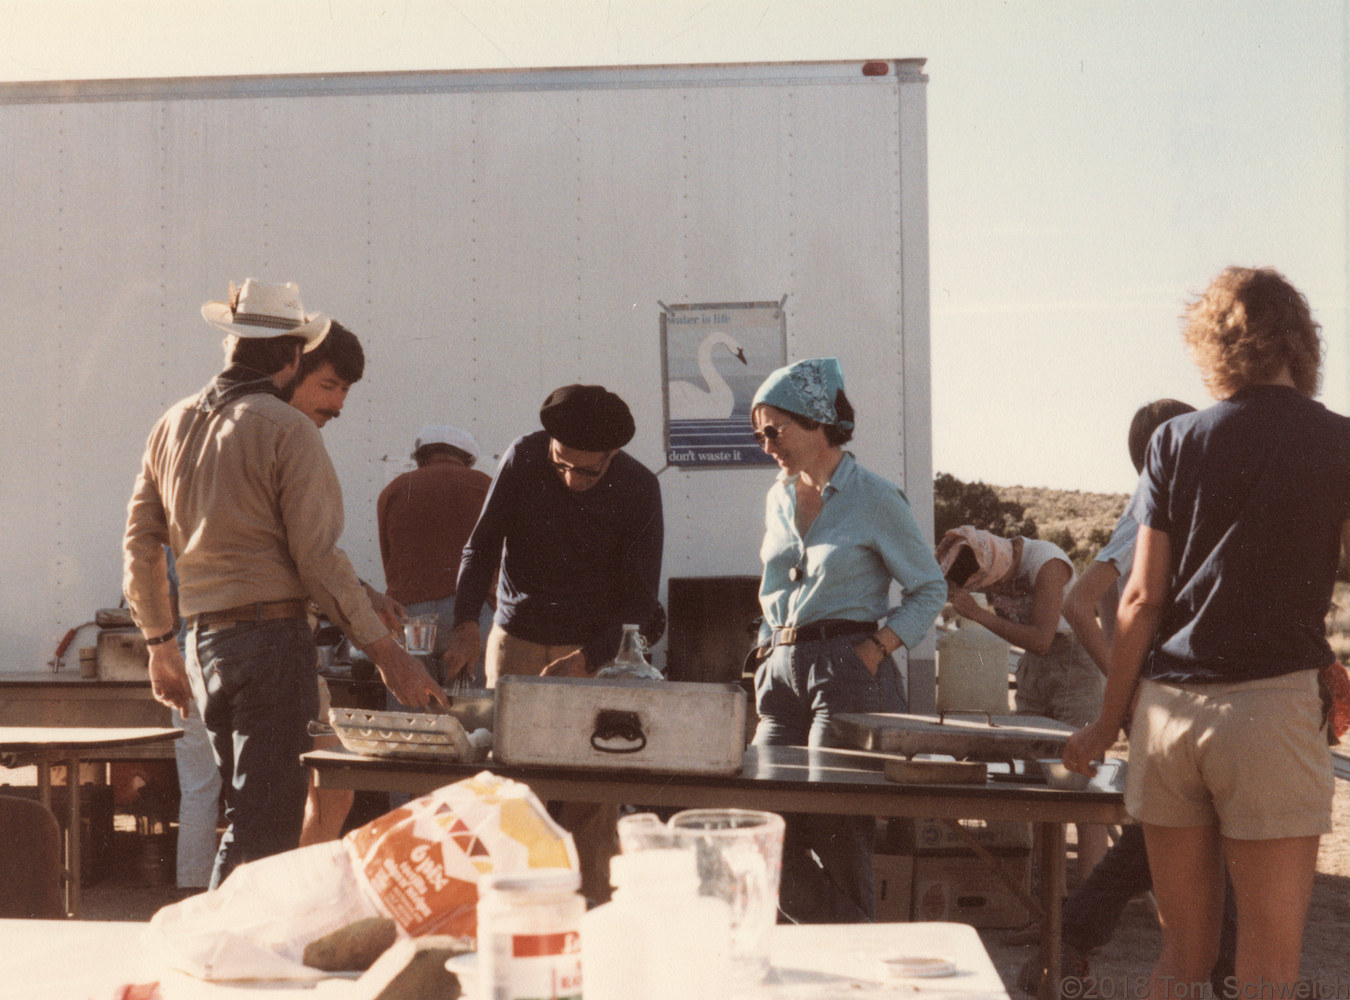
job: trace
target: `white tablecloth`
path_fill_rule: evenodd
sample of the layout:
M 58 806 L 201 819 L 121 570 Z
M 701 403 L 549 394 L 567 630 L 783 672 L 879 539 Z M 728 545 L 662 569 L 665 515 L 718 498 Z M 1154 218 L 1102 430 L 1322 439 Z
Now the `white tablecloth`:
M 772 980 L 745 996 L 754 1000 L 836 1000 L 840 997 L 883 998 L 938 996 L 944 1000 L 1009 1000 L 999 977 L 973 927 L 951 923 L 784 926 L 775 927 Z M 164 1000 L 369 1000 L 357 980 L 337 977 L 314 984 L 258 983 L 205 983 L 167 969 L 142 940 L 145 923 L 0 920 L 0 995 L 33 1000 L 111 1000 L 119 984 L 159 982 Z M 956 963 L 956 975 L 936 979 L 907 979 L 888 976 L 882 959 L 901 955 L 946 958 Z

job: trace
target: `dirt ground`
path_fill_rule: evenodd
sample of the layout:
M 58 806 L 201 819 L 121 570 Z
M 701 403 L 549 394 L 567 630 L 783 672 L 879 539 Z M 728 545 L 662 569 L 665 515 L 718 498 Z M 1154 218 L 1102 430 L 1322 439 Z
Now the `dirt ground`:
M 1300 975 L 1305 982 L 1322 987 L 1325 996 L 1345 997 L 1350 989 L 1350 881 L 1350 781 L 1337 780 L 1333 808 L 1333 832 L 1321 840 L 1313 894 L 1305 932 Z M 1092 958 L 1092 973 L 1099 979 L 1126 977 L 1126 983 L 1148 974 L 1161 949 L 1158 926 L 1148 898 L 1131 902 L 1113 939 Z M 1016 985 L 1016 971 L 1033 954 L 1033 947 L 1006 945 L 1007 931 L 981 931 L 981 936 L 1000 971 L 1012 1000 L 1027 996 Z M 1112 1000 L 1103 992 L 1103 1000 Z

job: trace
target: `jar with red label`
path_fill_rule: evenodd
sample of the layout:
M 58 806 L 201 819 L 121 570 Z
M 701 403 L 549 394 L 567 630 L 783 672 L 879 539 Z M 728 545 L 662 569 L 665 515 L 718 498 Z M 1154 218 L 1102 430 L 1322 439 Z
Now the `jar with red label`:
M 579 873 L 566 869 L 544 869 L 514 873 L 491 873 L 481 877 L 478 884 L 477 924 L 479 1000 L 582 1000 L 581 923 L 586 904 L 579 891 Z

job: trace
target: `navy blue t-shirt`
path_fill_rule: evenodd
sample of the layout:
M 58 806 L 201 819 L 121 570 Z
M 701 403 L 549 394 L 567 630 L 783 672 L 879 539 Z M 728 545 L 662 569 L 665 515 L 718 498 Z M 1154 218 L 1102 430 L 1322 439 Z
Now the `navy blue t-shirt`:
M 1170 535 L 1172 572 L 1169 594 L 1143 677 L 1171 683 L 1214 683 L 1253 680 L 1324 667 L 1333 659 L 1324 628 L 1338 562 L 1341 524 L 1350 516 L 1350 421 L 1287 386 L 1251 385 L 1209 409 L 1173 418 L 1159 428 L 1150 442 L 1141 493 L 1140 522 Z

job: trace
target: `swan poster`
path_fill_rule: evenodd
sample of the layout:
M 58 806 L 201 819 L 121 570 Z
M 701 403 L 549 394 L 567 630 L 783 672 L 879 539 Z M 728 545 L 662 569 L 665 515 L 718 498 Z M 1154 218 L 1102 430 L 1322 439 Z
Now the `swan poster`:
M 662 306 L 661 322 L 666 406 L 667 463 L 683 467 L 761 466 L 774 463 L 755 442 L 750 425 L 750 402 L 757 387 L 773 371 L 786 363 L 785 316 L 781 302 Z

